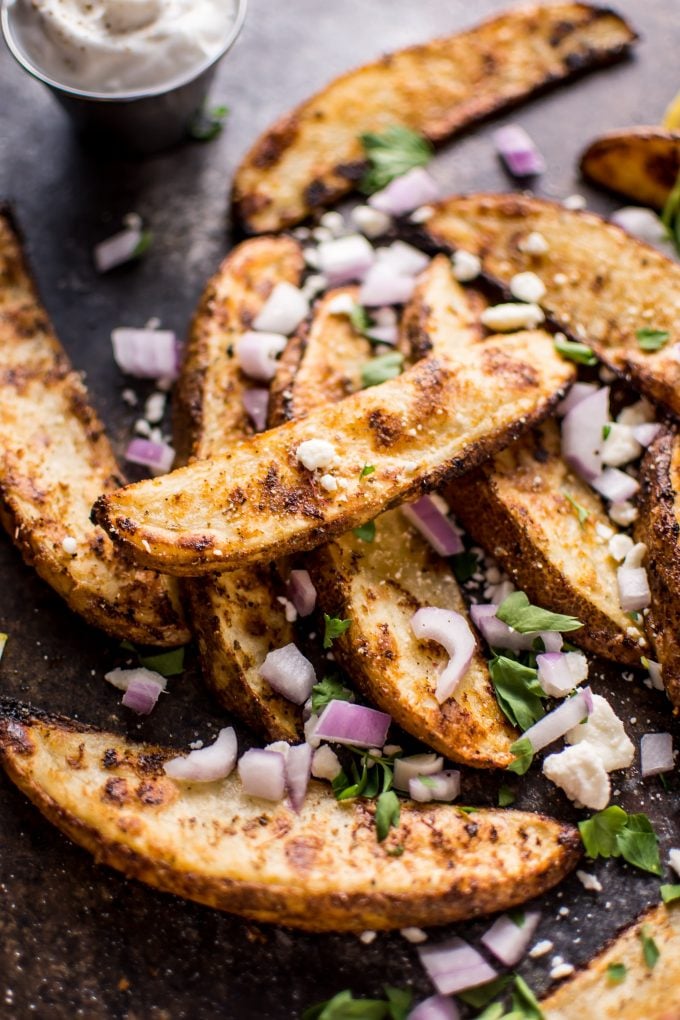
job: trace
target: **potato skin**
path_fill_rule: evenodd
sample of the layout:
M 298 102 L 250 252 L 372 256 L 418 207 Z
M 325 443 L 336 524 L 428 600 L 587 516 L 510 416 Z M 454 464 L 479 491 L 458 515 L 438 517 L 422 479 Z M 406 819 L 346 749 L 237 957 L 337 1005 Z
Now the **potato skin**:
M 407 126 L 437 143 L 489 115 L 512 106 L 575 75 L 614 61 L 626 54 L 637 37 L 628 24 L 612 11 L 582 3 L 562 2 L 550 5 L 529 5 L 509 10 L 464 32 L 385 55 L 382 59 L 344 74 L 275 123 L 253 145 L 236 172 L 233 191 L 234 209 L 245 230 L 252 233 L 275 231 L 304 219 L 315 209 L 335 202 L 357 185 L 366 167 L 360 136 L 396 124 Z
M 244 796 L 237 776 L 216 783 L 192 784 L 173 781 L 163 773 L 163 763 L 175 753 L 169 749 L 134 744 L 112 734 L 98 732 L 64 718 L 44 715 L 6 701 L 0 705 L 0 758 L 9 776 L 51 822 L 104 863 L 159 889 L 255 920 L 315 931 L 357 931 L 443 924 L 513 907 L 551 888 L 575 866 L 583 850 L 575 827 L 535 813 L 483 808 L 468 816 L 452 805 L 417 805 L 404 801 L 399 824 L 383 843 L 377 843 L 373 819 L 374 804 L 362 801 L 340 805 L 320 783 L 312 783 L 303 809 L 297 815 L 285 803 L 273 804 Z M 402 845 L 401 857 L 388 853 Z
M 680 133 L 652 126 L 641 126 L 606 133 L 591 143 L 582 154 L 580 161 L 580 170 L 585 178 L 636 203 L 662 209 L 680 172 Z

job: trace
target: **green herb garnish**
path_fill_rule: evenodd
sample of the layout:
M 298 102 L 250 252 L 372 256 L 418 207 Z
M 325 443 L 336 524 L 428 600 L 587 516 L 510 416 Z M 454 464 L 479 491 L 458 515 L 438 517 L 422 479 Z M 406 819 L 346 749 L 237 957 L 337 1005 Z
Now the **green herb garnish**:
M 523 737 L 512 744 L 510 750 L 515 756 L 514 760 L 507 766 L 507 770 L 522 776 L 527 772 L 532 763 L 534 755 L 534 750 L 532 744 L 527 738 Z
M 324 612 L 324 628 L 323 649 L 330 649 L 334 640 L 346 632 L 351 624 L 351 619 L 341 619 L 337 617 L 332 617 Z
M 561 490 L 564 496 L 576 512 L 579 524 L 583 526 L 590 516 L 590 512 L 580 504 L 565 490 Z
M 146 656 L 139 654 L 139 661 L 142 666 L 150 670 L 157 672 L 165 677 L 175 676 L 181 674 L 184 670 L 185 645 L 178 648 L 152 655 Z
M 629 815 L 620 807 L 613 805 L 579 823 L 579 829 L 587 855 L 592 859 L 599 857 L 622 857 L 630 864 L 640 869 L 657 875 L 661 875 L 661 868 L 657 836 L 648 818 L 643 814 Z
M 680 884 L 662 884 L 660 887 L 660 894 L 663 902 L 667 904 L 680 899 Z
M 355 999 L 349 990 L 342 991 L 329 1000 L 306 1009 L 302 1015 L 302 1020 L 406 1020 L 411 1008 L 412 992 L 385 985 L 384 989 L 386 998 L 382 1000 L 370 999 Z
M 360 183 L 360 190 L 367 194 L 371 194 L 384 188 L 393 180 L 416 167 L 424 166 L 432 159 L 433 149 L 429 141 L 419 134 L 404 126 L 394 125 L 379 133 L 367 133 L 360 136 L 361 141 L 369 166 Z
M 188 133 L 192 139 L 205 142 L 212 140 L 220 134 L 229 113 L 229 107 L 222 105 L 208 109 L 204 109 L 198 112 L 189 124 Z
M 324 677 L 321 681 L 313 686 L 311 698 L 312 700 L 312 713 L 318 714 L 331 700 L 349 701 L 353 700 L 353 692 L 346 688 L 339 679 L 332 677 Z
M 680 172 L 673 187 L 667 199 L 661 214 L 661 220 L 667 232 L 669 238 L 675 246 L 677 251 L 680 253 Z
M 367 310 L 362 306 L 355 303 L 349 315 L 349 320 L 355 331 L 362 335 L 366 335 L 367 331 L 371 328 L 373 322 Z
M 491 677 L 499 706 L 512 725 L 523 731 L 527 730 L 545 714 L 541 701 L 547 696 L 538 682 L 536 670 L 506 656 L 495 656 L 488 664 Z
M 464 583 L 472 578 L 479 568 L 479 560 L 471 551 L 465 551 L 455 555 L 452 559 L 452 564 L 455 577 L 460 584 Z
M 400 813 L 400 805 L 398 797 L 392 789 L 382 793 L 378 796 L 375 814 L 375 823 L 378 842 L 384 841 L 392 827 L 397 827 L 399 823 Z
M 655 966 L 660 956 L 660 952 L 654 940 L 649 934 L 649 930 L 647 925 L 643 925 L 639 935 L 642 947 L 643 958 L 648 969 L 652 970 Z
M 609 964 L 607 968 L 607 979 L 609 983 L 614 985 L 621 984 L 625 979 L 627 975 L 627 968 L 625 964 L 619 962 Z
M 596 365 L 598 360 L 591 348 L 585 344 L 556 337 L 554 340 L 554 346 L 557 352 L 564 357 L 577 363 L 589 366 Z
M 568 632 L 581 628 L 583 623 L 573 617 L 556 613 L 531 605 L 528 598 L 524 592 L 517 591 L 509 595 L 498 608 L 496 617 L 519 633 L 530 633 L 542 631 Z
M 498 796 L 498 807 L 507 807 L 511 805 L 515 802 L 516 798 L 515 794 L 511 788 L 504 784 L 502 784 L 499 789 Z
M 130 258 L 135 259 L 140 257 L 145 254 L 150 247 L 153 241 L 153 235 L 151 231 L 147 230 L 143 230 L 140 235 L 139 241 L 133 250 Z
M 370 521 L 365 524 L 351 530 L 354 536 L 364 542 L 371 543 L 374 541 L 376 532 L 376 526 L 374 521 Z
M 609 436 L 611 432 L 612 427 L 611 423 L 608 423 L 603 426 L 602 432 L 603 438 L 605 441 Z
M 376 469 L 374 465 L 369 464 L 365 464 L 360 474 L 360 479 L 369 476 L 374 473 Z
M 474 1008 L 480 1008 L 484 1007 L 494 998 L 502 993 L 512 980 L 511 975 L 503 975 L 494 980 L 480 986 L 472 988 L 458 994 L 458 998 L 466 1004 Z
M 361 368 L 361 374 L 362 388 L 367 388 L 381 384 L 400 375 L 402 370 L 403 360 L 403 355 L 395 350 L 367 361 Z
M 665 346 L 669 339 L 670 335 L 668 331 L 649 328 L 645 328 L 637 329 L 636 335 L 640 349 L 649 352 L 653 352 L 661 349 Z

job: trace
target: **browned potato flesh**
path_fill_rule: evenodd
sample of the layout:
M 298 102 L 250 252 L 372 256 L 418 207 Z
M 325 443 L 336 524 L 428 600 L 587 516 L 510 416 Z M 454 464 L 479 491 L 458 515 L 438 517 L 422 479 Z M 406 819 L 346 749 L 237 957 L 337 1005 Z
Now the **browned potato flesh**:
M 580 837 L 574 827 L 537 814 L 510 810 L 479 809 L 472 820 L 455 806 L 403 803 L 400 822 L 383 843 L 377 843 L 371 802 L 338 803 L 327 788 L 313 781 L 299 815 L 286 806 L 244 796 L 236 774 L 220 782 L 190 784 L 171 780 L 163 772 L 163 762 L 176 753 L 167 749 L 132 744 L 113 734 L 94 731 L 66 719 L 39 715 L 5 702 L 0 716 L 0 757 L 10 777 L 51 822 L 104 863 L 162 890 L 253 919 L 316 931 L 356 931 L 442 924 L 512 907 L 554 886 L 575 866 L 581 853 Z
M 540 304 L 566 331 L 589 345 L 607 366 L 631 379 L 633 384 L 652 399 L 663 403 L 676 413 L 680 413 L 680 363 L 673 357 L 672 346 L 680 340 L 680 266 L 618 228 L 589 213 L 571 211 L 556 203 L 517 195 L 480 194 L 443 200 L 425 226 L 432 241 L 447 248 L 460 248 L 477 253 L 482 257 L 484 271 L 507 285 L 515 273 L 531 270 L 541 278 L 548 290 Z M 636 331 L 645 327 L 669 332 L 669 341 L 662 349 L 652 352 L 641 351 Z M 547 253 L 533 256 L 522 250 L 524 241 L 531 232 L 540 232 L 548 243 Z
M 380 60 L 345 74 L 279 120 L 257 140 L 236 172 L 233 195 L 236 210 L 246 230 L 255 233 L 275 231 L 306 218 L 313 210 L 338 200 L 356 185 L 366 167 L 360 135 L 400 124 L 439 142 L 488 115 L 515 104 L 578 73 L 609 63 L 626 53 L 636 38 L 631 28 L 614 12 L 586 4 L 564 3 L 527 6 L 508 11 L 465 32 L 385 55 Z
M 584 177 L 639 204 L 662 209 L 680 171 L 680 133 L 653 127 L 636 127 L 610 132 L 592 142 L 581 156 L 580 166 Z
M 89 523 L 90 504 L 100 493 L 114 491 L 121 483 L 120 472 L 102 425 L 91 406 L 80 375 L 74 372 L 41 304 L 8 210 L 0 208 L 0 520 L 27 563 L 78 613 L 90 623 L 119 638 L 160 646 L 180 645 L 189 639 L 180 614 L 174 582 L 124 561 L 102 529 Z M 63 548 L 64 539 L 75 539 L 76 553 Z

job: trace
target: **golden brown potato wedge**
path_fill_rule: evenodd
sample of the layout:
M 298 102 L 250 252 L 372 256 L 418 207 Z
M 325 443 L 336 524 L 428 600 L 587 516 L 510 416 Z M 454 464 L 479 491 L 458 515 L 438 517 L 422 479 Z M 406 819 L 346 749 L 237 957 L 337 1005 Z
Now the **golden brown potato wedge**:
M 680 708 L 680 551 L 678 544 L 680 529 L 680 437 L 675 431 L 664 430 L 647 450 L 641 465 L 638 505 L 639 516 L 635 526 L 635 541 L 646 543 L 648 551 L 646 566 L 652 597 L 647 620 L 648 633 L 655 649 L 655 654 L 662 667 L 662 677 L 666 691 L 677 712 Z
M 175 583 L 124 561 L 104 532 L 89 522 L 90 503 L 99 494 L 116 489 L 121 483 L 120 471 L 102 425 L 91 406 L 80 375 L 73 370 L 42 307 L 8 210 L 0 207 L 0 520 L 27 563 L 78 613 L 90 623 L 119 638 L 160 646 L 181 645 L 190 637 L 180 614 Z M 76 553 L 67 552 L 62 545 L 66 537 L 76 540 Z
M 533 602 L 584 621 L 585 627 L 570 634 L 570 639 L 593 653 L 630 665 L 638 665 L 642 651 L 637 637 L 627 632 L 634 628 L 630 618 L 620 609 L 615 561 L 610 557 L 606 542 L 598 535 L 597 525 L 611 526 L 599 495 L 572 473 L 560 455 L 560 432 L 552 419 L 516 443 L 506 448 L 484 465 L 449 484 L 445 494 L 458 520 L 470 535 L 495 558 Z M 581 524 L 579 520 L 578 507 L 589 515 Z
M 314 931 L 382 929 L 441 924 L 511 907 L 551 888 L 576 864 L 581 852 L 580 836 L 572 826 L 526 811 L 479 809 L 472 818 L 454 806 L 403 803 L 400 822 L 383 843 L 376 842 L 372 802 L 338 803 L 322 784 L 312 783 L 300 814 L 286 806 L 246 797 L 236 775 L 220 782 L 193 784 L 174 781 L 164 775 L 163 762 L 174 754 L 172 750 L 133 744 L 115 735 L 95 731 L 63 718 L 47 717 L 5 702 L 0 711 L 0 757 L 10 777 L 52 822 L 101 861 L 157 888 L 259 921 L 273 922 Z M 402 855 L 389 854 L 398 846 L 404 847 Z
M 247 241 L 235 248 L 208 283 L 193 320 L 177 392 L 176 433 L 179 447 L 194 459 L 219 454 L 231 444 L 252 432 L 243 405 L 243 393 L 254 385 L 240 370 L 234 351 L 240 335 L 248 329 L 275 285 L 283 281 L 298 285 L 303 267 L 301 248 L 293 239 L 268 237 Z M 271 740 L 296 740 L 302 732 L 301 710 L 279 694 L 260 676 L 259 669 L 270 650 L 294 641 L 293 629 L 277 599 L 271 564 L 259 564 L 217 576 L 185 580 L 184 586 L 192 629 L 197 640 L 203 677 L 219 703 Z
M 668 131 L 656 126 L 641 126 L 609 132 L 591 143 L 581 156 L 580 167 L 584 176 L 591 181 L 632 200 L 636 203 L 662 209 L 680 171 L 680 133 Z
M 338 200 L 357 184 L 366 169 L 360 135 L 403 124 L 437 143 L 486 116 L 513 105 L 535 93 L 585 71 L 612 62 L 627 52 L 636 37 L 632 29 L 614 12 L 582 3 L 560 3 L 514 8 L 467 31 L 386 55 L 376 62 L 347 73 L 282 118 L 257 140 L 236 172 L 233 195 L 236 210 L 246 230 L 256 233 L 275 231 L 303 219 L 315 209 Z
M 541 1008 L 546 1020 L 579 1020 L 596 1015 L 599 1020 L 677 1020 L 680 1016 L 680 907 L 659 905 L 650 909 L 633 925 L 615 939 L 582 970 L 560 985 L 558 989 L 541 1001 Z M 661 954 L 655 967 L 649 968 L 644 961 L 641 939 L 643 928 L 646 935 L 653 938 Z M 612 964 L 624 964 L 626 977 L 619 984 L 611 980 L 608 969 Z
M 569 211 L 558 203 L 517 195 L 480 194 L 443 200 L 426 224 L 426 232 L 433 242 L 448 248 L 461 248 L 480 254 L 485 272 L 507 285 L 515 273 L 530 270 L 538 274 L 548 289 L 540 304 L 568 333 L 589 344 L 605 364 L 628 377 L 642 392 L 680 414 L 680 363 L 673 357 L 672 346 L 680 340 L 680 266 L 618 228 L 589 213 Z M 636 331 L 646 327 L 669 332 L 669 341 L 663 349 L 653 352 L 641 351 Z M 548 253 L 534 256 L 523 251 L 523 240 L 532 232 L 540 232 L 548 243 Z

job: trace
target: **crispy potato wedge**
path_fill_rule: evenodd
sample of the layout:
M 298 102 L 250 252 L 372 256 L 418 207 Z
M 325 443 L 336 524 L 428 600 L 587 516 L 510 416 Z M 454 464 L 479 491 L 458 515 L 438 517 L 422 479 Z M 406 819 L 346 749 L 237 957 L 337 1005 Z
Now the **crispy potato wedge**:
M 448 485 L 445 495 L 459 521 L 477 543 L 493 555 L 532 601 L 554 611 L 576 616 L 586 624 L 568 637 L 592 653 L 629 665 L 639 665 L 641 650 L 637 637 L 628 634 L 632 620 L 620 609 L 615 561 L 609 555 L 607 545 L 597 534 L 597 524 L 610 525 L 601 500 L 595 491 L 572 473 L 560 455 L 560 432 L 552 419 L 516 443 L 506 448 L 485 464 Z M 578 506 L 589 515 L 583 523 L 579 523 Z
M 641 465 L 638 504 L 638 519 L 635 525 L 635 541 L 646 543 L 648 551 L 646 566 L 652 597 L 646 622 L 649 636 L 662 667 L 662 677 L 666 691 L 677 712 L 680 708 L 680 564 L 678 538 L 680 531 L 680 437 L 675 431 L 665 430 L 656 439 L 646 452 Z
M 103 531 L 89 522 L 90 505 L 98 493 L 114 491 L 121 483 L 120 471 L 101 423 L 90 404 L 81 377 L 72 368 L 55 335 L 32 280 L 9 210 L 0 206 L 0 520 L 27 563 L 82 617 L 115 637 L 158 646 L 177 646 L 190 638 L 180 613 L 175 582 L 125 562 Z M 76 539 L 77 553 L 66 552 L 62 543 L 68 537 Z
M 195 460 L 221 453 L 231 443 L 253 433 L 243 406 L 243 392 L 254 385 L 241 371 L 233 350 L 240 335 L 248 329 L 275 285 L 284 281 L 298 285 L 304 265 L 300 247 L 293 239 L 268 237 L 247 241 L 235 248 L 206 287 L 193 320 L 177 392 L 175 431 L 179 447 Z M 198 646 L 204 680 L 221 705 L 271 740 L 297 740 L 302 732 L 301 709 L 276 693 L 258 672 L 268 652 L 294 641 L 294 633 L 277 598 L 271 564 L 256 564 L 221 575 L 185 580 L 183 587 L 188 605 L 191 624 Z
M 174 754 L 172 750 L 133 744 L 111 733 L 98 732 L 64 718 L 48 717 L 6 702 L 0 708 L 0 757 L 10 777 L 51 822 L 103 862 L 157 888 L 259 921 L 268 921 L 314 931 L 383 929 L 442 924 L 514 906 L 554 886 L 576 864 L 581 853 L 580 836 L 572 826 L 526 811 L 479 809 L 472 820 L 455 806 L 403 803 L 400 822 L 382 844 L 376 842 L 372 802 L 338 803 L 324 786 L 312 782 L 302 811 L 245 796 L 235 774 L 221 782 L 194 784 L 176 782 L 164 775 L 163 762 Z M 399 844 L 404 848 L 401 857 L 389 854 Z
M 580 161 L 580 170 L 585 178 L 640 204 L 662 209 L 680 171 L 680 133 L 665 130 L 655 126 L 642 126 L 609 132 L 591 143 L 582 154 Z
M 356 185 L 366 168 L 359 136 L 397 124 L 407 126 L 437 143 L 490 114 L 498 112 L 575 75 L 618 59 L 627 52 L 636 37 L 629 25 L 613 12 L 581 3 L 561 3 L 514 8 L 467 31 L 393 53 L 334 80 L 326 88 L 283 117 L 258 139 L 237 170 L 232 194 L 236 210 L 247 232 L 275 231 L 304 219 L 315 209 L 338 200 Z
M 597 1020 L 677 1020 L 680 1016 L 680 907 L 659 905 L 648 910 L 638 921 L 615 939 L 582 970 L 560 985 L 558 989 L 541 1001 L 541 1008 L 546 1020 L 582 1020 L 595 1015 L 592 1007 L 597 1003 Z M 643 928 L 648 936 L 653 938 L 660 952 L 659 963 L 653 968 L 646 967 L 642 953 L 641 938 Z M 608 978 L 608 967 L 613 964 L 623 964 L 626 969 L 624 981 L 617 984 Z
M 485 272 L 507 285 L 516 272 L 531 270 L 539 274 L 548 291 L 540 303 L 565 331 L 589 344 L 606 365 L 629 378 L 633 384 L 652 399 L 664 403 L 676 414 L 680 413 L 680 363 L 673 358 L 672 347 L 680 338 L 680 265 L 593 214 L 570 211 L 559 204 L 518 195 L 481 194 L 447 199 L 440 203 L 424 228 L 431 241 L 448 249 L 459 247 L 480 254 Z M 653 352 L 641 351 L 635 331 L 645 327 L 668 331 L 671 339 L 663 349 Z M 542 233 L 550 248 L 544 255 L 531 255 L 521 251 L 522 240 L 533 230 Z

